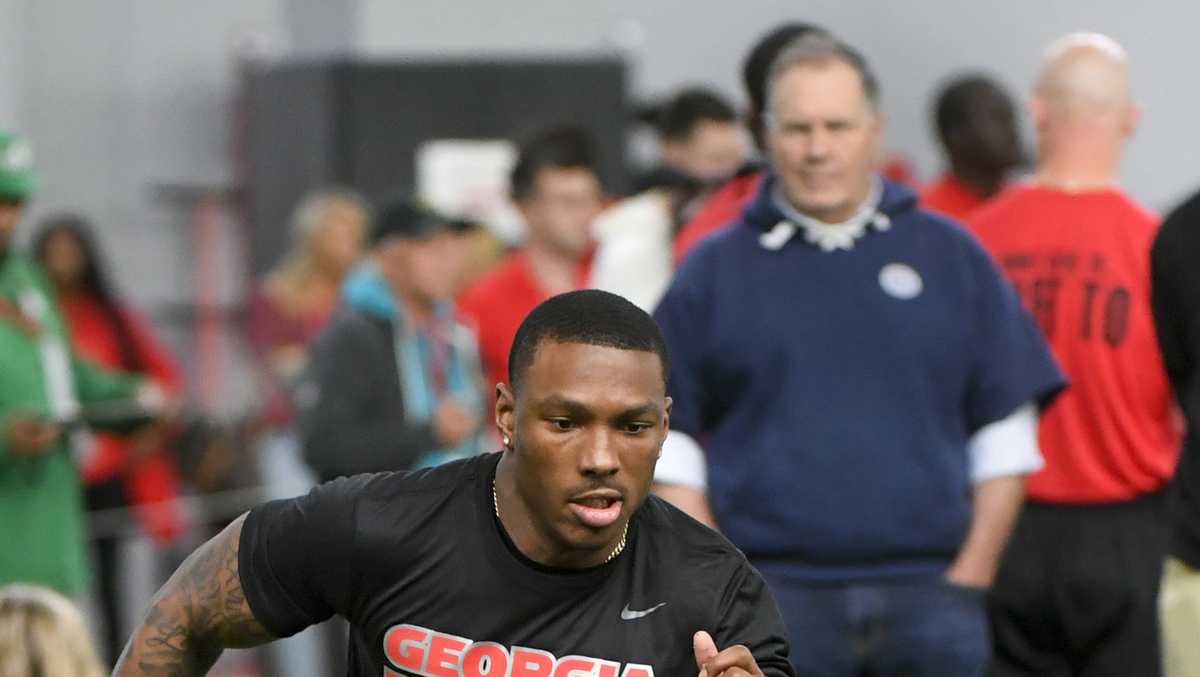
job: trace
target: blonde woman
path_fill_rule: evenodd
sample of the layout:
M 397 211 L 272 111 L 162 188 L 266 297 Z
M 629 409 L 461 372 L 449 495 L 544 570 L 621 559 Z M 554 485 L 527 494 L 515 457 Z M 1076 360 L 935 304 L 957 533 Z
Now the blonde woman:
M 342 280 L 362 255 L 370 216 L 368 204 L 354 192 L 340 188 L 328 188 L 309 193 L 297 206 L 291 222 L 291 244 L 280 262 L 260 281 L 249 307 L 249 339 L 260 365 L 263 402 L 260 421 L 264 434 L 257 446 L 258 462 L 268 498 L 287 498 L 307 492 L 317 481 L 301 459 L 292 426 L 293 389 L 308 363 L 308 344 L 326 324 L 338 302 Z M 272 647 L 273 674 L 305 673 L 314 665 L 324 665 L 316 629 Z M 321 674 L 335 674 L 345 670 L 336 665 L 317 669 Z M 344 651 L 344 642 L 332 655 L 335 661 Z M 330 630 L 331 636 L 345 633 Z
M 292 237 L 290 248 L 281 261 L 258 285 L 249 306 L 249 339 L 260 365 L 263 403 L 262 424 L 267 434 L 262 445 L 260 463 L 273 498 L 283 498 L 307 491 L 313 482 L 295 452 L 296 446 L 291 433 L 291 389 L 307 364 L 309 342 L 326 323 L 337 303 L 341 281 L 361 255 L 369 217 L 366 202 L 346 189 L 323 189 L 306 196 L 297 207 L 291 223 Z
M 0 677 L 102 677 L 108 673 L 98 659 L 81 614 L 66 597 L 45 588 L 21 584 L 0 587 Z

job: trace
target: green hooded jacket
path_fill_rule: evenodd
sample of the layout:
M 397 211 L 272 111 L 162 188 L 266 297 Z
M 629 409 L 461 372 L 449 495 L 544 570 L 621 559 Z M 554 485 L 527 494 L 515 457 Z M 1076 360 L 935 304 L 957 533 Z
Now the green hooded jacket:
M 32 336 L 12 320 L 0 317 L 0 586 L 12 582 L 38 583 L 71 595 L 83 591 L 89 583 L 84 534 L 81 486 L 68 436 L 64 434 L 51 450 L 32 458 L 16 456 L 7 446 L 7 419 L 14 414 L 34 414 L 59 420 L 70 417 L 72 409 L 77 413 L 80 403 L 129 398 L 135 391 L 138 380 L 90 365 L 71 353 L 63 321 L 46 278 L 31 261 L 11 252 L 0 255 L 0 297 L 17 305 L 41 326 L 41 334 Z

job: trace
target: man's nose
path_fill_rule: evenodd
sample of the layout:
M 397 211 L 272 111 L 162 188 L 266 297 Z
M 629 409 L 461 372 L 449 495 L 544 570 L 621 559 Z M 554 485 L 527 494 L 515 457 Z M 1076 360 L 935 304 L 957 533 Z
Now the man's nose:
M 806 160 L 817 162 L 825 160 L 829 155 L 831 151 L 830 137 L 828 132 L 818 129 L 812 132 L 805 150 L 805 154 Z
M 616 441 L 612 432 L 604 429 L 600 429 L 593 433 L 581 452 L 580 461 L 580 471 L 586 475 L 598 475 L 605 476 L 615 474 L 619 468 L 619 458 Z

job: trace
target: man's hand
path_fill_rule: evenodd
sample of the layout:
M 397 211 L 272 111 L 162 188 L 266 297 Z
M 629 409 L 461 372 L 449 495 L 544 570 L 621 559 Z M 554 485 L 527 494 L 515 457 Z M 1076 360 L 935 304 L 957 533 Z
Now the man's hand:
M 16 456 L 28 458 L 39 456 L 51 448 L 58 438 L 60 433 L 59 427 L 45 418 L 21 414 L 15 414 L 8 417 L 4 428 L 5 440 L 7 445 Z
M 458 402 L 452 398 L 448 398 L 439 403 L 433 417 L 434 432 L 443 443 L 449 446 L 456 445 L 478 429 L 480 422 L 479 417 L 471 414 Z
M 945 574 L 946 580 L 953 584 L 986 590 L 993 584 L 1002 554 L 1018 516 L 1024 499 L 1024 477 L 1018 475 L 996 477 L 977 483 L 974 488 L 972 521 L 967 537 L 956 558 Z
M 698 631 L 693 638 L 693 649 L 700 677 L 763 677 L 754 657 L 748 648 L 742 645 L 736 645 L 719 652 L 710 634 L 704 631 Z

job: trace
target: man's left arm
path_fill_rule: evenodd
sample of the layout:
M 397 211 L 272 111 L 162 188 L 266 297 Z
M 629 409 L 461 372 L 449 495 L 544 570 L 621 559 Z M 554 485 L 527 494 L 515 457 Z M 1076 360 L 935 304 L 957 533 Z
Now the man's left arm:
M 1010 415 L 984 427 L 973 436 L 968 445 L 971 478 L 973 482 L 972 519 L 968 534 L 955 560 L 945 574 L 951 583 L 977 588 L 989 588 L 997 572 L 1000 559 L 1014 527 L 1024 500 L 1024 476 L 1040 469 L 1043 464 L 1037 441 L 1038 422 L 1035 404 L 1031 402 L 1019 407 Z
M 730 577 L 722 593 L 717 611 L 718 617 L 713 628 L 697 628 L 693 638 L 693 647 L 699 673 L 708 677 L 744 675 L 772 677 L 790 677 L 794 674 L 788 656 L 787 632 L 775 601 L 760 574 L 744 560 Z
M 945 574 L 946 579 L 953 584 L 982 589 L 990 587 L 998 569 L 1000 558 L 1009 539 L 1024 500 L 1024 475 L 1010 475 L 992 478 L 978 483 L 974 486 L 972 503 L 973 511 L 971 523 L 967 537 L 956 558 Z

